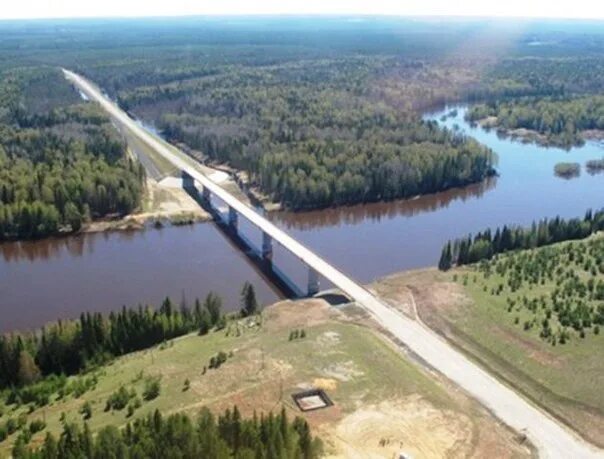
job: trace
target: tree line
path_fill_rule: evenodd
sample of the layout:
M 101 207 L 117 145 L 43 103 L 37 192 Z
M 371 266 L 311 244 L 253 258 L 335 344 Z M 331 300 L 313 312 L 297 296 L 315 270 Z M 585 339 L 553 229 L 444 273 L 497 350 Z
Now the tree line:
M 144 169 L 126 156 L 126 146 L 97 104 L 79 102 L 75 92 L 56 69 L 22 69 L 3 72 L 0 87 L 0 101 L 3 109 L 0 113 L 0 240 L 23 239 L 34 239 L 66 231 L 78 231 L 84 222 L 112 214 L 127 214 L 139 207 L 144 185 Z
M 529 227 L 511 227 L 506 225 L 502 228 L 497 228 L 494 233 L 490 229 L 477 233 L 473 238 L 470 234 L 466 237 L 447 242 L 442 250 L 438 265 L 440 270 L 447 270 L 456 265 L 464 265 L 490 259 L 497 254 L 520 249 L 529 249 L 548 245 L 568 240 L 583 239 L 598 231 L 604 230 L 604 209 L 594 212 L 589 210 L 583 218 L 563 219 L 559 217 L 552 219 L 544 219 L 534 223 Z
M 146 348 L 178 336 L 194 331 L 205 334 L 214 328 L 220 329 L 226 325 L 226 317 L 222 312 L 222 300 L 217 294 L 209 293 L 203 302 L 196 299 L 192 308 L 184 300 L 177 306 L 167 297 L 157 310 L 149 307 L 125 308 L 105 316 L 99 313 L 82 313 L 79 320 L 61 321 L 47 326 L 36 332 L 24 334 L 9 334 L 0 336 L 0 389 L 24 387 L 50 375 L 75 374 L 85 369 L 105 362 L 114 357 Z M 244 317 L 255 314 L 260 310 L 253 286 L 246 282 L 242 290 L 240 315 Z
M 256 415 L 247 419 L 243 418 L 236 406 L 215 417 L 207 408 L 203 408 L 195 420 L 185 414 L 173 414 L 165 417 L 157 410 L 145 417 L 129 423 L 122 429 L 112 426 L 104 427 L 94 436 L 86 423 L 83 428 L 74 423 L 64 423 L 62 432 L 58 439 L 52 433 L 47 434 L 41 446 L 29 448 L 26 441 L 20 436 L 13 448 L 12 455 L 15 459 L 112 458 L 187 458 L 194 459 L 206 457 L 214 459 L 249 458 L 313 459 L 321 457 L 323 449 L 321 440 L 313 436 L 307 422 L 298 416 L 290 422 L 284 409 L 278 414 Z

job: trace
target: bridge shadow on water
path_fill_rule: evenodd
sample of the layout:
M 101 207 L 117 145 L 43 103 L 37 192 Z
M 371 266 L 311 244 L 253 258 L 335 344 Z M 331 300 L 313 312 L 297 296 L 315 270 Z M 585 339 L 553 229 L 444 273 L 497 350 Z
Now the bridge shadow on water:
M 235 248 L 242 252 L 265 281 L 270 285 L 274 287 L 277 293 L 283 297 L 292 299 L 305 297 L 306 295 L 304 291 L 298 287 L 294 281 L 274 264 L 272 260 L 267 260 L 263 258 L 261 249 L 240 231 L 235 230 L 229 225 L 228 220 L 219 209 L 203 198 L 202 194 L 195 188 L 184 187 L 185 191 L 207 212 L 212 216 L 213 222 L 229 243 Z

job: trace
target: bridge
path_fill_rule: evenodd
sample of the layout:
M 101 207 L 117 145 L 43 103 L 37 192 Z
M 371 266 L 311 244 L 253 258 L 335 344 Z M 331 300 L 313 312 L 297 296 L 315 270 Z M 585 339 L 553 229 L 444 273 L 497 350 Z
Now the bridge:
M 516 431 L 525 433 L 539 451 L 541 457 L 552 458 L 604 458 L 604 452 L 584 440 L 529 401 L 518 394 L 452 347 L 449 343 L 419 322 L 409 318 L 384 303 L 365 288 L 304 246 L 200 172 L 161 141 L 139 125 L 92 84 L 82 77 L 70 71 L 63 69 L 66 78 L 88 97 L 96 101 L 113 117 L 151 148 L 182 171 L 186 187 L 194 187 L 196 182 L 200 184 L 204 199 L 211 200 L 213 196 L 219 197 L 228 207 L 228 222 L 233 231 L 237 231 L 238 217 L 244 217 L 263 233 L 262 254 L 267 259 L 271 258 L 273 242 L 277 242 L 301 260 L 309 268 L 308 293 L 313 294 L 319 290 L 318 275 L 322 275 L 369 313 L 385 331 L 397 340 L 414 356 L 424 364 L 436 370 L 451 380 L 480 402 L 501 420 Z

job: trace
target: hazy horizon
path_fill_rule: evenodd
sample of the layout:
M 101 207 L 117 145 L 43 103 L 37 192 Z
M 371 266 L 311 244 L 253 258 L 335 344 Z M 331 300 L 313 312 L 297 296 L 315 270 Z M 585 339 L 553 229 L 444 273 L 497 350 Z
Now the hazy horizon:
M 316 0 L 295 0 L 285 3 L 274 0 L 260 0 L 252 4 L 239 0 L 226 0 L 219 2 L 202 2 L 187 0 L 179 0 L 169 3 L 159 0 L 135 0 L 128 2 L 110 0 L 100 3 L 90 3 L 73 0 L 26 0 L 6 5 L 0 12 L 0 20 L 67 19 L 92 18 L 104 19 L 109 18 L 143 18 L 184 17 L 291 16 L 347 16 L 429 18 L 464 18 L 555 19 L 604 20 L 604 3 L 584 0 L 558 2 L 553 4 L 545 0 L 532 0 L 527 1 L 511 0 L 503 4 L 499 4 L 474 0 L 465 0 L 455 3 L 442 0 L 426 0 L 420 4 L 416 2 L 395 2 L 388 0 L 376 0 L 372 2 L 356 0 L 345 1 L 341 0 L 322 1 Z

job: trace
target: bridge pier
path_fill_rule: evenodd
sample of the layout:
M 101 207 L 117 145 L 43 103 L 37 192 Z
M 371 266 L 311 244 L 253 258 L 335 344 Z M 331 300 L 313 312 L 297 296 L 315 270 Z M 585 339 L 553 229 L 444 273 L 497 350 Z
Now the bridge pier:
M 182 182 L 182 186 L 185 190 L 186 191 L 190 193 L 195 192 L 197 191 L 195 187 L 195 181 L 193 177 L 185 171 L 183 170 L 181 173 Z
M 308 280 L 307 295 L 309 296 L 313 296 L 319 292 L 320 286 L 318 274 L 316 270 L 309 266 L 308 276 Z
M 228 224 L 231 230 L 232 230 L 236 233 L 237 232 L 238 220 L 238 214 L 236 210 L 230 206 L 229 205 L 228 212 Z
M 263 260 L 268 261 L 272 260 L 273 252 L 273 243 L 272 238 L 268 233 L 264 232 L 262 234 L 262 256 Z
M 207 202 L 209 204 L 211 201 L 211 193 L 210 189 L 204 186 L 202 188 L 202 196 L 203 200 Z

